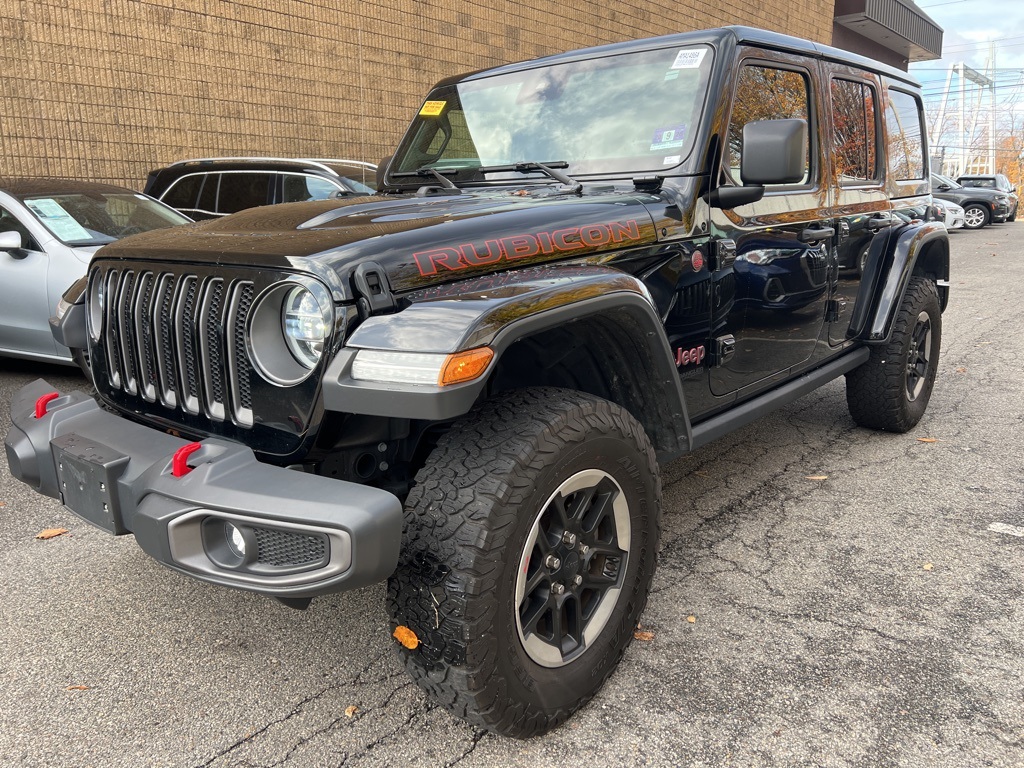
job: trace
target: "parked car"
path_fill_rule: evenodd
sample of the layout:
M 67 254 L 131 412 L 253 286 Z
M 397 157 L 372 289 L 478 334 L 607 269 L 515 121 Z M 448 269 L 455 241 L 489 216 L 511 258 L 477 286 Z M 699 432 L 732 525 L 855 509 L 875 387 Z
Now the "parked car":
M 0 180 L 0 355 L 58 362 L 71 362 L 70 349 L 55 342 L 49 324 L 63 292 L 85 273 L 91 257 L 102 246 L 127 235 L 188 223 L 190 219 L 146 195 L 114 185 L 58 179 L 24 179 L 20 180 Z
M 1006 221 L 1015 221 L 1019 200 L 1017 191 L 1010 182 L 1007 176 L 1003 174 L 971 174 L 958 176 L 956 180 L 963 186 L 998 190 L 1008 196 L 1011 200 L 1010 211 Z
M 935 382 L 949 285 L 949 240 L 944 225 L 891 215 L 930 203 L 921 89 L 906 72 L 821 44 L 751 28 L 729 27 L 609 45 L 445 79 L 430 91 L 379 180 L 379 195 L 247 211 L 164 235 L 152 234 L 109 246 L 68 293 L 53 332 L 68 343 L 83 345 L 94 392 L 58 392 L 40 379 L 14 394 L 6 446 L 12 475 L 112 534 L 130 534 L 153 559 L 194 578 L 269 595 L 300 609 L 315 597 L 386 580 L 391 633 L 406 670 L 438 704 L 478 726 L 518 738 L 540 734 L 560 724 L 592 698 L 622 658 L 644 609 L 657 560 L 662 502 L 659 464 L 684 455 L 811 391 L 843 377 L 853 424 L 904 433 L 923 418 Z M 864 271 L 836 269 L 836 249 L 856 231 L 870 242 Z
M 966 187 L 950 178 L 936 173 L 931 173 L 931 189 L 933 197 L 958 204 L 964 209 L 965 221 L 964 226 L 969 229 L 977 229 L 994 222 L 998 223 L 1006 221 L 1010 213 L 1011 201 L 1009 196 L 997 190 L 977 187 Z
M 936 220 L 942 221 L 949 230 L 963 228 L 965 224 L 965 212 L 963 208 L 955 203 L 937 198 L 933 198 L 932 205 L 939 215 Z
M 300 159 L 260 157 L 221 157 L 178 161 L 149 173 L 144 192 L 197 220 L 213 219 L 250 208 L 273 204 L 371 195 L 376 192 L 376 165 L 356 160 Z

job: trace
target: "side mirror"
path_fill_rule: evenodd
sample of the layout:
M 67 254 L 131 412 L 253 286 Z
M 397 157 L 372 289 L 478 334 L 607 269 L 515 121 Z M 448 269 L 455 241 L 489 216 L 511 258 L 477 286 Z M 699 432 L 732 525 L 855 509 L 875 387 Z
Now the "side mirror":
M 938 190 L 942 192 L 944 192 L 949 190 L 952 188 L 947 184 L 942 183 L 938 185 Z
M 744 185 L 790 184 L 802 181 L 805 175 L 808 140 L 806 121 L 801 119 L 755 121 L 744 125 L 740 175 Z
M 0 251 L 7 251 L 12 252 L 21 250 L 23 246 L 23 241 L 21 233 L 16 231 L 4 231 L 0 233 Z

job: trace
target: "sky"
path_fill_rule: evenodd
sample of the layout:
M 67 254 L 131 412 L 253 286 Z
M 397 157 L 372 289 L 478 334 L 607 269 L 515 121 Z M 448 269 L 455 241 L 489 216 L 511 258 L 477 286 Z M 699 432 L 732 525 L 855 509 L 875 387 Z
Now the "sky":
M 1024 125 L 1024 0 L 920 0 L 917 5 L 944 30 L 942 59 L 911 64 L 910 71 L 922 84 L 927 112 L 937 110 L 945 85 L 950 64 L 962 62 L 984 74 L 987 70 L 990 51 L 995 51 L 995 99 L 998 125 L 1012 117 L 1016 123 Z M 946 109 L 958 109 L 957 102 L 951 98 Z M 943 137 L 946 143 L 957 143 L 948 135 Z

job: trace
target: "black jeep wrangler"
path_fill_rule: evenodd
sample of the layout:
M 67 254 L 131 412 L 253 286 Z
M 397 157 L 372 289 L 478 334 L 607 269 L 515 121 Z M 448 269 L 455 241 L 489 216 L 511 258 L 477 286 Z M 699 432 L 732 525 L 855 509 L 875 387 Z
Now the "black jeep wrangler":
M 644 607 L 657 555 L 662 501 L 658 467 L 842 375 L 855 423 L 902 433 L 922 419 L 934 383 L 948 283 L 948 240 L 941 223 L 907 223 L 893 211 L 929 203 L 928 157 L 919 90 L 906 74 L 839 50 L 755 29 L 725 28 L 593 48 L 444 80 L 430 93 L 397 150 L 379 172 L 379 195 L 263 208 L 200 224 L 127 238 L 102 249 L 52 319 L 56 339 L 75 350 L 96 390 L 61 394 L 39 379 L 15 396 L 6 448 L 12 474 L 112 534 L 130 533 L 155 560 L 200 580 L 264 593 L 301 608 L 314 596 L 388 580 L 387 604 L 404 666 L 430 696 L 455 714 L 499 733 L 522 737 L 546 732 L 591 698 L 618 664 Z M 863 272 L 856 256 L 869 244 Z

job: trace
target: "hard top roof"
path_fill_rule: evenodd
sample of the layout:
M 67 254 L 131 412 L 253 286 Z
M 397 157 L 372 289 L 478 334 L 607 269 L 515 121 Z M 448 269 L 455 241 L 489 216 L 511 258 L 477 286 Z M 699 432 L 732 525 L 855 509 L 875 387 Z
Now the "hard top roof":
M 715 45 L 731 42 L 755 45 L 844 63 L 873 71 L 915 87 L 920 86 L 908 73 L 864 56 L 830 46 L 783 34 L 746 26 L 728 26 L 720 28 L 680 33 L 650 38 L 635 40 L 576 50 L 536 59 L 504 65 L 495 68 L 473 72 L 443 80 L 440 84 L 446 84 L 524 70 L 542 66 L 613 55 L 686 45 L 707 44 Z

